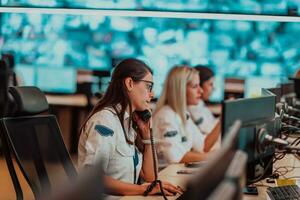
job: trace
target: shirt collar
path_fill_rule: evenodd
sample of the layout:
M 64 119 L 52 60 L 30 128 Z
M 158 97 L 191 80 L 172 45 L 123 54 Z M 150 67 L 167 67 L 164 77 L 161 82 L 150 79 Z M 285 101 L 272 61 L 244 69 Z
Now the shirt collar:
M 198 104 L 199 105 L 202 107 L 205 105 L 203 100 L 201 99 Z
M 124 117 L 124 121 L 129 119 L 129 115 L 130 116 L 128 112 L 125 110 Z M 122 110 L 121 109 L 121 105 L 120 104 L 116 105 L 117 112 L 118 111 Z
M 128 112 L 125 109 L 124 117 L 124 121 L 123 119 L 124 125 L 124 126 L 126 133 L 129 138 L 129 140 L 130 140 L 134 141 L 136 136 L 136 134 L 134 130 L 132 129 L 129 130 L 132 130 L 128 132 L 129 129 L 127 124 L 128 124 L 129 116 L 130 116 Z M 121 105 L 120 104 L 116 105 L 117 112 L 118 111 L 122 110 L 121 109 Z

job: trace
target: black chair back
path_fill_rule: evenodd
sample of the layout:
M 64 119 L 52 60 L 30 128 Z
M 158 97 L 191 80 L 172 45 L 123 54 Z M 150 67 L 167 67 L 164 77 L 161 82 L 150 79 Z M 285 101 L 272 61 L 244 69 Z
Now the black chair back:
M 72 181 L 77 177 L 77 173 L 70 156 L 66 148 L 62 138 L 60 128 L 54 115 L 36 115 L 42 112 L 45 112 L 48 108 L 48 104 L 43 94 L 38 88 L 32 87 L 10 87 L 8 92 L 12 95 L 16 105 L 14 116 L 1 119 L 1 127 L 10 148 L 15 157 L 20 169 L 32 190 L 36 199 L 40 199 L 41 196 L 49 193 L 57 187 L 61 181 Z

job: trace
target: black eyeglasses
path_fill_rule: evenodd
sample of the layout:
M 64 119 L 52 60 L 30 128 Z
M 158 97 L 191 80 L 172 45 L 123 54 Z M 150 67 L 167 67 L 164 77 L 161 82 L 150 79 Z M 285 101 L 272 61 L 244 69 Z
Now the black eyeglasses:
M 147 90 L 150 92 L 152 92 L 153 87 L 154 83 L 151 81 L 140 79 L 141 80 L 136 80 L 132 79 L 135 81 L 139 81 L 147 83 L 146 84 Z

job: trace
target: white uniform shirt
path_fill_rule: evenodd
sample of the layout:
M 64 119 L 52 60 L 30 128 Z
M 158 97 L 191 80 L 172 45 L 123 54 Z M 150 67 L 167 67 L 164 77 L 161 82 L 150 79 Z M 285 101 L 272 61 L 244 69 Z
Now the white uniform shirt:
M 188 106 L 188 111 L 189 111 L 194 122 L 198 127 L 204 134 L 209 134 L 213 129 L 216 125 L 218 121 L 213 115 L 212 113 L 205 104 L 202 100 L 196 105 Z
M 153 121 L 153 132 L 155 136 L 166 141 L 169 145 L 162 146 L 158 146 L 158 153 L 162 153 L 165 159 L 169 163 L 178 163 L 183 157 L 186 153 L 192 150 L 202 152 L 204 145 L 205 135 L 200 132 L 200 131 L 194 123 L 187 112 L 187 119 L 184 125 L 181 119 L 177 113 L 173 111 L 173 110 L 170 106 L 166 105 L 159 110 L 154 116 Z
M 136 183 L 142 166 L 142 155 L 134 145 L 131 145 L 126 142 L 122 127 L 118 117 L 112 108 L 106 108 L 94 114 L 88 121 L 83 132 L 82 132 L 79 140 L 78 153 L 78 163 L 80 168 L 87 165 L 93 165 L 100 159 L 102 164 L 101 167 L 105 175 L 110 176 L 115 179 L 129 183 Z M 136 134 L 132 127 L 127 135 L 129 139 L 133 142 Z M 127 112 L 125 112 L 124 121 L 125 130 L 128 131 L 128 124 L 129 116 Z

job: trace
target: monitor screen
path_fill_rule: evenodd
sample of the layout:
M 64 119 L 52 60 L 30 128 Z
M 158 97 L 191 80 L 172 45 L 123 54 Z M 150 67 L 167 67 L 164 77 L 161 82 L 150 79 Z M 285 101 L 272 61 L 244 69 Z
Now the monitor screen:
M 192 179 L 189 183 L 187 187 L 187 191 L 179 199 L 188 199 L 192 200 L 201 199 L 205 199 L 215 190 L 218 185 L 225 177 L 229 166 L 231 166 L 231 163 L 237 151 L 237 141 L 239 130 L 242 122 L 236 121 L 230 129 L 228 130 L 227 137 L 222 145 L 221 149 L 217 150 L 212 156 L 211 158 L 203 168 L 200 168 L 199 174 Z
M 208 200 L 221 200 L 219 199 L 226 200 L 233 200 L 236 198 L 234 198 L 237 191 L 237 188 L 235 184 L 227 180 L 223 180 L 207 199 Z
M 2 6 L 49 8 L 60 8 L 91 9 L 108 9 L 117 10 L 121 9 L 133 11 L 167 11 L 172 12 L 177 11 L 182 12 L 205 13 L 221 13 L 228 14 L 228 13 L 253 15 L 265 15 L 296 16 L 300 16 L 300 6 L 298 0 L 293 0 L 285 1 L 281 0 L 267 1 L 240 1 L 232 0 L 220 1 L 215 1 L 203 0 L 199 1 L 195 0 L 175 0 L 171 1 L 161 0 L 146 0 L 142 1 L 132 0 L 107 0 L 103 1 L 87 0 L 86 1 L 80 0 L 53 0 L 49 1 L 35 0 L 18 0 L 4 0 L 0 2 Z M 246 30 L 250 29 L 251 25 L 244 22 L 236 25 L 238 29 L 246 31 Z M 261 29 L 266 27 L 262 26 Z
M 281 95 L 282 97 L 281 92 L 281 88 L 279 87 L 275 87 L 277 88 L 263 88 L 262 91 L 262 95 L 268 95 L 272 94 L 270 95 L 275 95 L 276 97 L 276 104 L 280 102 L 281 100 Z
M 40 88 L 43 91 L 51 93 L 74 93 L 76 92 L 77 80 L 77 72 L 75 69 L 71 68 L 51 68 L 47 67 L 47 68 L 46 68 L 41 67 L 37 68 L 37 77 L 36 86 Z
M 30 65 L 17 65 L 16 69 L 15 69 L 17 77 L 18 84 L 21 86 L 35 86 L 35 70 L 34 66 Z
M 138 17 L 95 15 L 94 10 L 87 10 L 86 14 L 77 13 L 72 15 L 52 13 L 50 8 L 48 13 L 2 13 L 0 20 L 1 33 L 0 38 L 1 50 L 14 52 L 17 64 L 47 67 L 59 66 L 67 68 L 71 66 L 76 69 L 95 70 L 111 70 L 115 59 L 132 57 L 142 59 L 154 70 L 154 89 L 155 97 L 159 97 L 164 81 L 169 70 L 175 65 L 187 64 L 193 66 L 200 64 L 208 64 L 213 66 L 216 77 L 216 89 L 211 98 L 212 102 L 222 99 L 222 81 L 217 76 L 224 77 L 228 76 L 245 78 L 254 76 L 258 76 L 267 79 L 271 76 L 289 76 L 293 75 L 298 65 L 300 52 L 293 46 L 300 42 L 300 37 L 297 37 L 300 29 L 299 23 L 289 22 L 274 22 L 256 21 L 252 19 L 248 21 L 238 19 L 232 20 L 225 20 L 221 17 L 213 20 L 207 19 L 198 19 L 163 17 Z M 274 87 L 274 84 L 263 85 L 262 87 Z M 257 93 L 249 91 L 249 97 Z
M 242 191 L 245 185 L 246 171 L 247 154 L 245 152 L 238 150 L 235 154 L 226 172 L 225 178 L 223 179 L 221 183 L 218 184 L 218 186 L 209 197 L 208 200 L 238 200 L 242 199 Z
M 272 172 L 272 161 L 275 150 L 275 146 L 271 145 L 262 146 L 262 145 L 257 138 L 258 138 L 260 130 L 265 130 L 271 135 L 276 137 L 278 132 L 275 129 L 275 120 L 274 122 L 276 104 L 275 95 L 267 95 L 254 98 L 248 98 L 242 99 L 230 100 L 223 102 L 222 113 L 223 113 L 222 124 L 222 130 L 223 136 L 227 134 L 225 133 L 235 120 L 239 119 L 242 123 L 242 127 L 240 131 L 238 148 L 248 153 L 247 172 L 247 183 L 255 182 L 271 174 Z

